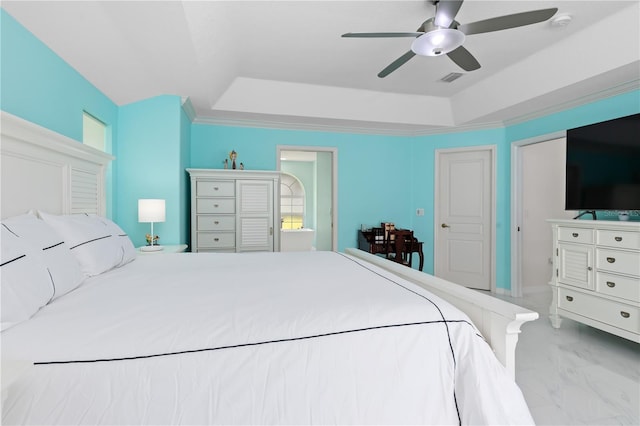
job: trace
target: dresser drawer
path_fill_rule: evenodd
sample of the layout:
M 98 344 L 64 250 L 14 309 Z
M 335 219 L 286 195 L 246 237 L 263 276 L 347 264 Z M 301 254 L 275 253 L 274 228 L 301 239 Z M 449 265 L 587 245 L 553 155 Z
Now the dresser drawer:
M 593 230 L 584 228 L 566 227 L 558 227 L 558 240 L 567 242 L 588 243 L 593 243 Z
M 640 309 L 636 307 L 581 293 L 562 288 L 560 288 L 559 293 L 558 308 L 589 318 L 635 333 L 640 333 Z
M 596 276 L 596 291 L 600 293 L 640 303 L 640 278 L 636 278 L 611 274 L 600 272 L 598 272 Z
M 198 253 L 234 253 L 236 252 L 235 248 L 224 248 L 216 249 L 210 248 L 206 248 L 204 249 L 200 249 L 199 248 Z
M 235 231 L 235 223 L 236 219 L 235 216 L 207 215 L 198 215 L 197 218 L 197 231 Z
M 235 214 L 235 199 L 213 198 L 210 199 L 206 198 L 196 199 L 196 214 L 214 214 L 216 213 L 221 214 Z
M 605 230 L 596 230 L 596 240 L 597 244 L 612 247 L 630 249 L 640 249 L 640 233 L 636 232 Z
M 640 252 L 629 252 L 597 248 L 596 251 L 596 266 L 599 270 L 603 270 L 625 274 L 640 276 Z
M 235 194 L 235 181 L 198 181 L 196 184 L 196 195 L 199 197 L 213 196 L 214 197 L 233 197 Z
M 198 248 L 200 252 L 202 248 L 231 248 L 235 247 L 235 233 L 215 232 L 198 232 Z

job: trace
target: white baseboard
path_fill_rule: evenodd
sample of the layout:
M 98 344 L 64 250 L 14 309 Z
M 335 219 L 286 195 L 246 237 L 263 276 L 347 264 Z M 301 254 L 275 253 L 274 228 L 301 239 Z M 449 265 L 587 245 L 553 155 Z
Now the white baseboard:
M 528 295 L 533 294 L 537 294 L 541 293 L 548 292 L 550 291 L 550 287 L 547 285 L 539 285 L 537 286 L 524 286 L 522 290 L 523 290 L 523 294 Z

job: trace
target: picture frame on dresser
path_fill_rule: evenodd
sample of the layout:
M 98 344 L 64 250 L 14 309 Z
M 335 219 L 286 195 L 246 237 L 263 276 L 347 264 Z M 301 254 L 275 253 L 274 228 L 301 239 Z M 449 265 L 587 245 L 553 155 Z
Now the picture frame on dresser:
M 571 319 L 633 341 L 640 344 L 640 222 L 572 220 L 549 220 L 553 234 L 553 273 L 550 283 L 552 290 L 552 300 L 550 308 L 550 319 L 553 328 L 561 328 L 562 317 Z

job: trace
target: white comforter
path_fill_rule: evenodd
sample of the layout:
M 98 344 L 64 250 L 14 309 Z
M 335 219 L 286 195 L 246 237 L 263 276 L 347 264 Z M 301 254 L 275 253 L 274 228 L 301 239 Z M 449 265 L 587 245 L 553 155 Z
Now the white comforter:
M 465 315 L 434 295 L 369 264 L 342 254 L 327 252 L 284 253 L 142 255 L 129 265 L 88 280 L 78 289 L 46 306 L 30 320 L 2 333 L 2 358 L 33 360 L 37 365 L 10 388 L 2 408 L 2 424 L 347 424 L 533 424 L 521 392 Z

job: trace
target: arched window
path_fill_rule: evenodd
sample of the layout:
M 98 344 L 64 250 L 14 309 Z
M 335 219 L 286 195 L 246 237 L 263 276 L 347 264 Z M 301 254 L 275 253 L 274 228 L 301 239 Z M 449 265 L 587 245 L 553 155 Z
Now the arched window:
M 286 173 L 281 173 L 281 203 L 281 229 L 301 229 L 304 225 L 305 201 L 305 191 L 301 182 L 293 175 Z

